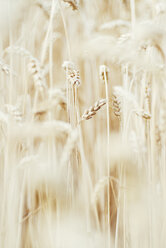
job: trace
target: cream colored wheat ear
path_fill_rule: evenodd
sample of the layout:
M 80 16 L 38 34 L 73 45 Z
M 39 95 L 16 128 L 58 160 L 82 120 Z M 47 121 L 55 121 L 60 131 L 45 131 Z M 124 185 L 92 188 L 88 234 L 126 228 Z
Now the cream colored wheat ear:
M 68 5 L 72 7 L 72 10 L 78 10 L 78 1 L 76 0 L 63 0 L 63 2 L 70 4 Z
M 81 122 L 83 120 L 88 120 L 92 118 L 97 112 L 100 108 L 106 104 L 106 99 L 101 99 L 97 101 L 96 100 L 95 104 L 88 109 L 86 110 L 85 111 L 81 118 Z

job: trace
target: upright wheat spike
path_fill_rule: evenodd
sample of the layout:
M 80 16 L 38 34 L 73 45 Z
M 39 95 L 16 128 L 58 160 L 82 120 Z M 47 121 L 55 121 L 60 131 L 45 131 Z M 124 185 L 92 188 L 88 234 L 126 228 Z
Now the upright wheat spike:
M 106 104 L 106 99 L 101 99 L 97 101 L 96 100 L 95 104 L 88 109 L 86 110 L 85 111 L 81 118 L 81 122 L 83 120 L 88 120 L 92 118 L 100 108 Z
M 109 75 L 110 70 L 108 66 L 104 65 L 101 65 L 99 69 L 99 73 L 101 81 L 104 83 L 105 81 L 105 76 L 107 81 L 108 81 Z
M 73 62 L 69 61 L 64 61 L 64 64 L 63 62 L 62 66 L 66 72 L 66 78 L 71 85 L 79 87 L 77 86 L 80 86 L 81 83 L 80 78 L 80 74 L 78 69 L 77 71 L 75 64 Z

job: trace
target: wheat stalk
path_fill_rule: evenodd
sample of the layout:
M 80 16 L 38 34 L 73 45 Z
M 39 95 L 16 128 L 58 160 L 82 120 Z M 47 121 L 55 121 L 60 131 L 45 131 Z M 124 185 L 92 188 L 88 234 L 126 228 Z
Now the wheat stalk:
M 67 141 L 64 148 L 63 153 L 61 157 L 60 166 L 62 167 L 68 163 L 70 159 L 70 154 L 71 156 L 72 151 L 74 148 L 78 139 L 78 134 L 77 130 L 72 130 L 68 137 Z

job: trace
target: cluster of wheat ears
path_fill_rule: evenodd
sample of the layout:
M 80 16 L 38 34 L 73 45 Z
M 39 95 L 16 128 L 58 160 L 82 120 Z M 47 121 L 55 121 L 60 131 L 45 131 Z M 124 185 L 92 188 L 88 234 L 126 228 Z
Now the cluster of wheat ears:
M 166 217 L 165 213 L 166 201 L 166 91 L 166 0 L 18 0 L 0 0 L 0 177 L 0 248 L 150 248 L 166 248 Z

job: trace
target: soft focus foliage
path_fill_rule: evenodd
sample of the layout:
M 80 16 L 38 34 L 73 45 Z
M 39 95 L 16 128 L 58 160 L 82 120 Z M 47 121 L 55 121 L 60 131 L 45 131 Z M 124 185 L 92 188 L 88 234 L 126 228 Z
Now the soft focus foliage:
M 166 242 L 165 234 L 166 220 L 165 215 L 166 199 L 166 92 L 166 2 L 161 0 L 0 0 L 0 177 L 0 247 L 5 248 L 112 248 L 141 248 L 164 247 Z

